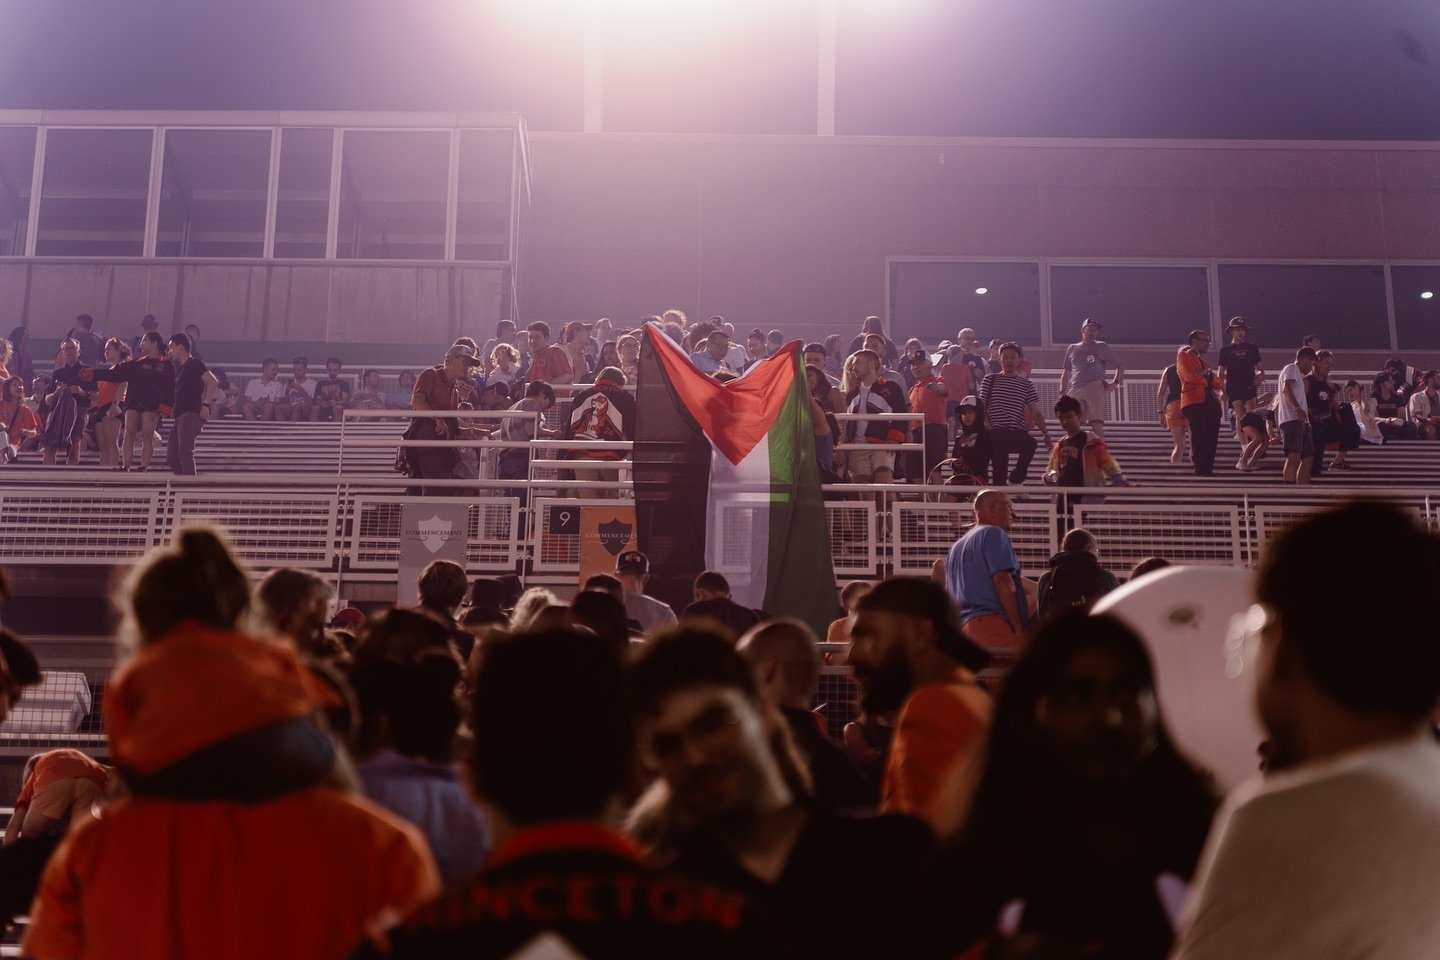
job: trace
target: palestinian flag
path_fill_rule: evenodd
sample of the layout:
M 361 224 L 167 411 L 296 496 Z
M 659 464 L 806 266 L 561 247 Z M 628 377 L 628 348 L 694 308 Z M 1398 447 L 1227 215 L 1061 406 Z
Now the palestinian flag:
M 698 371 L 683 351 L 653 325 L 646 329 L 638 368 L 634 471 L 639 547 L 650 559 L 655 593 L 680 608 L 690 600 L 692 579 L 705 568 L 720 570 L 730 582 L 734 601 L 774 616 L 795 616 L 807 622 L 822 638 L 838 607 L 825 510 L 820 487 L 808 391 L 798 342 L 792 342 L 733 381 L 724 384 Z

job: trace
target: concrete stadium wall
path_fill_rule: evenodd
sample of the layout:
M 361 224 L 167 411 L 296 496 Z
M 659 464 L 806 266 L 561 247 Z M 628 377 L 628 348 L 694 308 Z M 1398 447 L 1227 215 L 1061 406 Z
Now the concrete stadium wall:
M 1347 260 L 1440 260 L 1440 144 L 1290 144 L 1136 141 L 902 141 L 849 138 L 722 138 L 627 135 L 532 134 L 533 201 L 522 276 L 521 315 L 551 319 L 635 318 L 674 305 L 701 317 L 719 312 L 742 328 L 776 326 L 800 336 L 855 329 L 862 315 L 884 313 L 885 256 L 1059 257 Z

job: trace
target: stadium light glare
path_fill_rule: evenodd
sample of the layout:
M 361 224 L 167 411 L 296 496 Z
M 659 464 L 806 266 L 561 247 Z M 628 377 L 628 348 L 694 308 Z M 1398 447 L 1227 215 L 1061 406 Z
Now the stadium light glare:
M 1432 299 L 1434 295 L 1433 291 L 1427 291 L 1420 293 L 1420 298 L 1426 300 Z
M 975 288 L 975 295 L 985 295 L 989 292 L 987 287 L 981 287 Z

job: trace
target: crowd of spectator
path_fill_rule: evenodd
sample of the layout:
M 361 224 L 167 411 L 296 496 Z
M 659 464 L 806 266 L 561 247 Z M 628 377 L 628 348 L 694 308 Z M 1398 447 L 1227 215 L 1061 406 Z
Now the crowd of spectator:
M 81 449 L 95 449 L 102 467 L 147 470 L 164 418 L 171 418 L 167 460 L 175 472 L 193 471 L 193 442 L 205 420 L 230 416 L 263 421 L 331 421 L 345 410 L 459 410 L 543 412 L 555 404 L 555 392 L 579 393 L 559 427 L 543 434 L 522 417 L 481 420 L 438 418 L 413 428 L 407 439 L 494 439 L 517 446 L 483 451 L 432 448 L 404 454 L 411 475 L 431 479 L 524 478 L 531 458 L 518 444 L 538 438 L 595 441 L 634 439 L 628 391 L 637 376 L 642 326 L 653 323 L 684 348 L 699 370 L 722 380 L 737 377 L 784 345 L 784 332 L 754 328 L 742 339 L 722 316 L 694 322 L 674 308 L 623 331 L 608 319 L 568 322 L 555 334 L 547 323 L 500 321 L 485 344 L 461 336 L 433 372 L 404 370 L 392 378 L 373 368 L 348 373 L 338 355 L 326 358 L 324 378 L 311 376 L 307 357 L 295 356 L 284 375 L 279 360 L 268 357 L 241 388 L 200 360 L 198 327 L 190 325 L 176 336 L 189 341 L 190 372 L 148 314 L 129 342 L 98 333 L 90 316 L 82 314 L 60 344 L 51 370 L 37 372 L 26 327 L 0 342 L 0 461 L 37 449 L 45 462 L 78 463 Z M 802 345 L 818 462 L 823 482 L 937 482 L 956 475 L 967 483 L 1024 484 L 1037 453 L 1048 458 L 1043 480 L 1064 487 L 1126 482 L 1104 444 L 1107 398 L 1124 380 L 1125 368 L 1094 318 L 1086 318 L 1060 364 L 1059 395 L 1076 403 L 1080 429 L 1052 442 L 1050 424 L 1061 412 L 1042 408 L 1022 344 L 983 339 L 969 326 L 937 344 L 887 338 L 879 317 L 867 317 L 847 346 L 838 334 Z M 1369 381 L 1331 382 L 1334 355 L 1311 335 L 1271 384 L 1245 318 L 1235 317 L 1212 367 L 1209 332 L 1193 330 L 1160 380 L 1155 411 L 1172 436 L 1171 463 L 1191 462 L 1197 476 L 1213 476 L 1222 425 L 1227 418 L 1238 448 L 1236 470 L 1252 473 L 1272 445 L 1284 450 L 1283 481 L 1304 484 L 1325 470 L 1349 470 L 1349 454 L 1363 445 L 1440 436 L 1440 370 L 1417 370 L 1394 358 Z M 570 459 L 616 462 L 621 453 L 591 444 L 563 454 Z M 571 480 L 617 481 L 613 466 L 570 469 Z M 606 495 L 602 484 L 576 486 L 582 496 Z M 921 445 L 924 453 L 900 454 L 900 444 Z
M 1095 536 L 1073 530 L 1039 585 L 1022 582 L 1009 540 L 1006 493 L 988 489 L 975 499 L 978 523 L 938 565 L 936 581 L 900 578 L 845 589 L 837 627 L 863 712 L 836 740 L 812 713 L 825 655 L 808 625 L 740 607 L 717 570 L 696 577 L 693 603 L 679 614 L 644 593 L 650 561 L 632 550 L 566 601 L 512 578 L 472 582 L 451 562 L 435 561 L 419 575 L 419 607 L 330 610 L 331 587 L 307 571 L 275 569 L 256 586 L 217 530 L 191 527 L 148 557 L 117 593 L 125 655 L 102 700 L 110 766 L 68 747 L 32 757 L 0 853 L 0 909 L 29 915 L 23 955 L 48 958 L 172 957 L 423 958 L 525 956 L 1207 958 L 1418 957 L 1440 953 L 1440 915 L 1426 879 L 1440 847 L 1440 657 L 1424 596 L 1440 576 L 1440 542 L 1402 510 L 1376 503 L 1343 506 L 1297 524 L 1273 541 L 1254 582 L 1258 617 L 1241 647 L 1267 741 L 1257 745 L 1255 776 L 1225 795 L 1167 724 L 1150 644 L 1121 619 L 1088 611 L 1117 581 L 1099 566 Z M 1313 585 L 1331 573 L 1334 556 L 1366 555 L 1379 544 L 1397 555 L 1382 633 L 1364 604 L 1316 604 Z M 0 630 L 0 721 L 41 677 L 34 655 L 18 637 Z

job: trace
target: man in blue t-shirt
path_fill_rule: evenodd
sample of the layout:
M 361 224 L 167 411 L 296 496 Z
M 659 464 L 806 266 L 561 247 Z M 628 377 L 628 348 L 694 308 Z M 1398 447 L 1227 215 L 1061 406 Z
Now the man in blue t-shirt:
M 1003 491 L 987 489 L 976 495 L 973 504 L 977 523 L 952 546 L 944 565 L 946 588 L 959 607 L 963 635 L 987 650 L 1015 650 L 1021 644 L 1026 624 L 1027 603 L 1018 561 L 1008 534 L 1014 515 L 1009 497 Z

